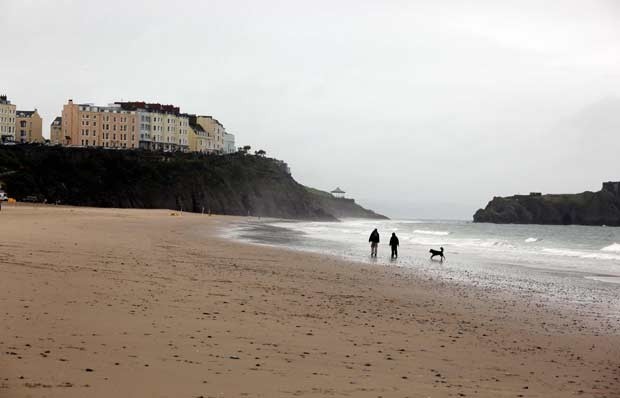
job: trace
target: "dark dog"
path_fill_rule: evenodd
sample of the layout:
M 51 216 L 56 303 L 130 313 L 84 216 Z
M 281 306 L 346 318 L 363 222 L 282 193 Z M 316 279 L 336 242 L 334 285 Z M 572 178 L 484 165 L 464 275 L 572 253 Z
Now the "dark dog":
M 431 253 L 431 258 L 430 256 L 431 261 L 435 256 L 440 256 L 440 261 L 446 260 L 445 259 L 444 252 L 444 248 L 442 247 L 440 247 L 440 251 L 432 249 L 429 250 L 429 253 Z

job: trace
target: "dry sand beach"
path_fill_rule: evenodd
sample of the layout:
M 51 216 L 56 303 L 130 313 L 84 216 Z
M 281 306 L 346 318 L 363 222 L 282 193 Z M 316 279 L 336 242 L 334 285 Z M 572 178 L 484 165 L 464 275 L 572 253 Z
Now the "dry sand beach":
M 171 215 L 171 211 L 100 209 L 41 206 L 3 206 L 0 215 L 0 352 L 0 397 L 463 397 L 620 397 L 620 332 L 599 314 L 583 317 L 536 303 L 410 275 L 398 268 L 350 263 L 324 256 L 227 241 L 217 237 L 217 228 L 225 229 L 235 218 L 189 214 Z

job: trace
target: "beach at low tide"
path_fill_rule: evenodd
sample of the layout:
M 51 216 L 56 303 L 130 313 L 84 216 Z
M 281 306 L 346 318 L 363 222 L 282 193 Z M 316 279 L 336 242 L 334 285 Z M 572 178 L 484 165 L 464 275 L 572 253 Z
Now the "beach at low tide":
M 575 311 L 538 301 L 537 296 L 457 283 L 390 265 L 355 262 L 332 256 L 250 244 L 220 237 L 240 218 L 181 213 L 164 210 L 134 210 L 4 205 L 0 213 L 0 330 L 0 397 L 339 397 L 616 397 L 620 396 L 620 333 L 616 320 L 604 312 Z

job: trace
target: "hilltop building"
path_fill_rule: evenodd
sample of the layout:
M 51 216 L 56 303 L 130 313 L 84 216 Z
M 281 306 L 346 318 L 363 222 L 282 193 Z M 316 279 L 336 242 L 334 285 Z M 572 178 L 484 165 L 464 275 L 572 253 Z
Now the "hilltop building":
M 50 126 L 50 143 L 54 145 L 65 145 L 66 141 L 62 133 L 62 117 L 56 117 Z
M 209 152 L 223 152 L 224 148 L 224 134 L 226 134 L 226 131 L 223 125 L 216 119 L 211 116 L 202 116 L 198 115 L 196 118 L 197 124 L 201 126 L 207 134 L 208 138 L 207 144 Z
M 208 134 L 201 125 L 197 123 L 197 117 L 194 115 L 190 115 L 189 120 L 188 140 L 189 144 L 189 151 L 194 152 L 209 153 L 209 139 Z
M 156 103 L 134 102 L 116 102 L 124 111 L 135 112 L 137 121 L 139 124 L 139 148 L 151 150 L 178 151 L 189 151 L 189 115 L 180 113 L 180 108 L 172 105 L 164 105 Z
M 181 114 L 178 107 L 171 105 L 154 104 L 142 102 L 118 102 L 105 106 L 96 106 L 92 104 L 75 104 L 69 99 L 68 104 L 64 105 L 61 119 L 62 127 L 62 135 L 65 141 L 63 145 L 88 147 L 93 146 L 108 148 L 133 149 L 141 148 L 152 150 L 177 151 L 188 151 L 188 130 L 189 126 L 188 115 Z
M 206 153 L 231 153 L 236 152 L 234 136 L 233 134 L 226 133 L 225 129 L 221 123 L 210 116 L 202 116 L 190 115 L 190 124 L 189 149 L 190 151 Z
M 12 104 L 8 99 L 6 95 L 0 95 L 0 143 L 8 142 L 12 142 L 15 140 L 16 114 L 16 106 Z
M 338 186 L 337 188 L 333 190 L 329 193 L 333 194 L 331 195 L 337 198 L 344 198 L 346 192 L 341 189 Z
M 212 153 L 232 153 L 236 151 L 234 135 L 227 133 L 221 122 L 211 116 L 182 114 L 180 108 L 173 105 L 168 105 L 135 101 L 131 102 L 116 102 L 103 107 L 87 103 L 78 104 L 70 100 L 63 107 L 62 116 L 55 119 L 50 126 L 50 143 L 55 144 L 82 147 L 97 147 L 127 149 L 136 149 Z
M 236 152 L 235 141 L 235 137 L 234 135 L 229 133 L 225 133 L 224 136 L 224 140 L 223 153 L 228 154 Z
M 136 112 L 124 110 L 119 105 L 113 104 L 106 106 L 96 106 L 92 104 L 76 104 L 70 99 L 67 104 L 63 106 L 62 117 L 62 134 L 65 140 L 64 145 L 86 147 L 125 148 L 138 148 L 137 119 Z
M 42 119 L 36 108 L 32 111 L 25 111 L 17 110 L 16 113 L 15 124 L 16 128 L 15 133 L 15 141 L 19 143 L 39 143 L 44 141 L 42 134 Z

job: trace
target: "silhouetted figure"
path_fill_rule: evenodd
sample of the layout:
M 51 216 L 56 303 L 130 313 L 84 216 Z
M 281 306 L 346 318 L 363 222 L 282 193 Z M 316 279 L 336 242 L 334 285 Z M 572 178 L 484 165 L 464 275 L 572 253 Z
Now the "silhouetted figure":
M 376 257 L 377 255 L 377 250 L 380 239 L 379 234 L 376 228 L 375 228 L 370 235 L 369 240 L 369 241 L 371 245 L 371 257 Z
M 428 251 L 432 254 L 431 255 L 430 259 L 432 260 L 434 256 L 440 256 L 440 261 L 442 261 L 445 259 L 444 252 L 444 248 L 442 247 L 440 247 L 440 251 L 434 250 L 435 249 L 431 249 Z
M 395 233 L 392 233 L 392 235 L 390 239 L 389 244 L 391 248 L 391 258 L 394 259 L 398 257 L 398 252 L 399 240 Z

